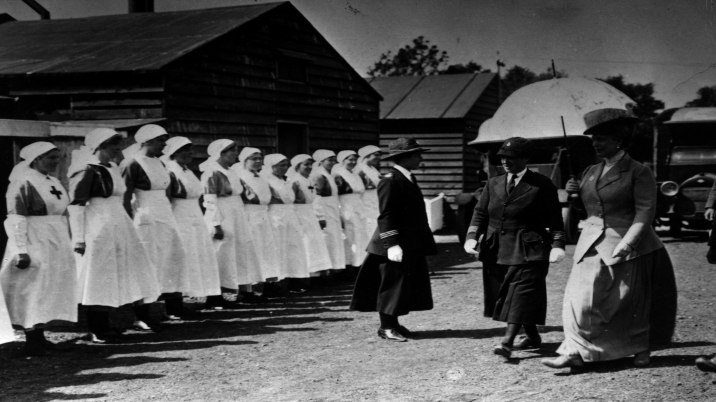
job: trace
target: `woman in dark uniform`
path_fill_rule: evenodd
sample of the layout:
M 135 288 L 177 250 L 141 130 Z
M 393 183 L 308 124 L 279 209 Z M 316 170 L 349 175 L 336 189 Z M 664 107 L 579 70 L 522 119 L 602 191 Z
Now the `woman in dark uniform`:
M 517 136 L 506 140 L 498 152 L 506 172 L 489 180 L 475 209 L 464 248 L 470 254 L 478 254 L 476 248 L 479 243 L 479 258 L 483 263 L 483 274 L 485 294 L 485 316 L 491 316 L 494 320 L 507 322 L 506 332 L 500 343 L 494 350 L 495 354 L 509 358 L 513 349 L 539 348 L 542 342 L 536 326 L 545 324 L 547 304 L 546 278 L 549 264 L 560 261 L 564 256 L 564 229 L 556 187 L 549 178 L 528 170 L 526 165 L 534 147 L 531 141 Z M 516 336 L 523 326 L 527 335 L 517 345 L 513 344 Z

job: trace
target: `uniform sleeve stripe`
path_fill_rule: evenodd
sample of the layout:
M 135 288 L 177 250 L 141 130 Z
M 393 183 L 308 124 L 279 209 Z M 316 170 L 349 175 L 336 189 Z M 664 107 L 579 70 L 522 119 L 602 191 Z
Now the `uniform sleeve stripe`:
M 383 239 L 392 236 L 398 235 L 398 231 L 396 230 L 393 230 L 379 234 L 380 238 Z
M 478 229 L 478 226 L 470 226 L 468 229 L 467 233 L 477 233 Z

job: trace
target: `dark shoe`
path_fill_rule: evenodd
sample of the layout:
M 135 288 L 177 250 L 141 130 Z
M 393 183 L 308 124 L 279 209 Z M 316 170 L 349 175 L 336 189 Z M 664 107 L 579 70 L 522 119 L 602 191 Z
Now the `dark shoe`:
M 696 367 L 700 370 L 706 372 L 716 372 L 716 357 L 703 356 L 696 359 Z
M 252 292 L 241 292 L 237 300 L 241 303 L 250 304 L 258 304 L 266 302 L 266 297 L 257 294 Z
M 645 351 L 635 355 L 634 362 L 634 366 L 637 367 L 647 367 L 650 363 L 650 353 L 649 351 Z
M 533 339 L 526 336 L 522 336 L 518 342 L 511 348 L 514 350 L 522 350 L 537 349 L 541 347 L 542 342 L 541 338 Z
M 504 344 L 500 344 L 493 349 L 493 353 L 496 355 L 501 356 L 508 359 L 511 357 L 512 347 Z
M 382 338 L 390 341 L 399 342 L 407 342 L 407 339 L 396 330 L 394 329 L 379 329 L 378 331 L 378 335 Z
M 540 362 L 546 366 L 554 369 L 558 369 L 570 367 L 582 367 L 584 364 L 584 362 L 580 355 L 568 356 L 563 356 L 563 355 L 553 359 L 544 359 Z

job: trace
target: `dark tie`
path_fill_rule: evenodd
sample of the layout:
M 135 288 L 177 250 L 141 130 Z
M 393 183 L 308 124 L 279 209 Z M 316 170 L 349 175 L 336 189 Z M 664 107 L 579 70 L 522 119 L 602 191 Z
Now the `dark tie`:
M 507 194 L 509 195 L 514 189 L 516 185 L 516 174 L 513 174 L 507 186 Z
M 415 185 L 419 184 L 417 182 L 417 180 L 414 174 L 412 174 L 411 176 L 411 180 Z

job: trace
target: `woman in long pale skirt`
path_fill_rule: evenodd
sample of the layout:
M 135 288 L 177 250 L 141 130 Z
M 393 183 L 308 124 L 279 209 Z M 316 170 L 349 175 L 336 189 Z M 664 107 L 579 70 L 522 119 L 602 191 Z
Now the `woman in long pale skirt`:
M 346 263 L 346 257 L 344 239 L 340 214 L 340 202 L 338 196 L 338 188 L 330 172 L 336 163 L 336 156 L 334 152 L 329 150 L 318 150 L 312 155 L 315 162 L 313 170 L 309 178 L 316 195 L 314 205 L 317 215 L 325 221 L 325 226 L 323 230 L 324 236 L 331 260 L 332 270 L 338 270 L 345 269 Z
M 281 272 L 281 276 L 289 279 L 306 278 L 310 276 L 308 269 L 306 255 L 302 239 L 304 235 L 294 206 L 295 194 L 292 183 L 286 181 L 286 173 L 291 165 L 288 160 L 283 154 L 268 154 L 264 160 L 265 164 L 262 174 L 270 185 L 272 197 L 269 207 L 269 214 L 274 230 L 277 249 L 275 251 L 279 257 Z M 288 285 L 296 290 L 302 289 L 295 281 Z
M 6 195 L 8 215 L 5 224 L 8 241 L 0 272 L 0 284 L 11 322 L 15 326 L 24 329 L 27 341 L 24 350 L 26 355 L 45 355 L 50 344 L 44 337 L 44 329 L 55 321 L 77 322 L 76 267 L 72 249 L 66 212 L 69 201 L 68 195 L 59 180 L 48 174 L 57 170 L 60 152 L 53 144 L 46 142 L 37 142 L 23 148 L 19 154 L 23 161 L 18 164 L 10 175 L 10 184 Z
M 168 302 L 172 311 L 182 304 L 182 293 L 190 290 L 190 272 L 185 256 L 185 252 L 176 220 L 167 193 L 170 183 L 170 174 L 159 158 L 169 137 L 165 129 L 157 125 L 150 124 L 141 127 L 134 137 L 136 143 L 124 151 L 125 159 L 120 166 L 127 189 L 125 196 L 125 208 L 132 217 L 135 227 L 155 269 L 154 273 L 162 291 L 162 298 Z M 149 305 L 156 300 L 148 299 L 145 304 L 134 307 L 137 318 L 134 325 L 140 330 L 158 330 L 162 324 L 150 318 Z
M 294 206 L 300 223 L 303 243 L 307 260 L 307 269 L 311 276 L 320 276 L 320 272 L 330 269 L 332 265 L 322 228 L 326 226 L 326 220 L 316 215 L 313 205 L 316 197 L 309 179 L 313 166 L 314 161 L 308 154 L 301 154 L 291 158 L 291 168 L 288 175 L 288 180 L 292 183 L 295 194 Z
M 238 173 L 243 187 L 242 197 L 248 216 L 250 228 L 255 240 L 261 263 L 260 270 L 262 281 L 270 280 L 275 281 L 283 279 L 279 257 L 276 251 L 277 245 L 268 211 L 271 200 L 271 192 L 269 184 L 260 174 L 263 164 L 263 154 L 256 148 L 244 147 L 239 155 L 239 163 L 233 166 L 232 170 Z
M 208 148 L 209 158 L 198 167 L 202 170 L 203 200 L 206 211 L 204 217 L 207 227 L 212 236 L 219 270 L 220 284 L 224 295 L 207 297 L 207 306 L 215 308 L 235 308 L 236 294 L 240 286 L 261 282 L 260 258 L 248 218 L 248 213 L 241 198 L 244 189 L 237 173 L 230 168 L 236 161 L 238 153 L 236 142 L 226 139 L 220 139 L 211 143 Z
M 74 249 L 77 254 L 79 302 L 87 307 L 87 319 L 92 341 L 99 343 L 121 340 L 122 336 L 109 327 L 109 311 L 126 304 L 140 302 L 144 299 L 156 299 L 160 294 L 160 288 L 155 275 L 153 265 L 123 205 L 126 186 L 118 166 L 111 160 L 117 157 L 122 137 L 114 130 L 101 128 L 92 131 L 85 138 L 85 146 L 72 152 L 72 163 L 68 170 L 71 204 L 68 208 Z
M 347 265 L 357 267 L 361 265 L 366 256 L 366 250 L 370 238 L 367 234 L 365 209 L 363 203 L 362 195 L 365 190 L 361 177 L 354 172 L 357 162 L 358 155 L 353 151 L 340 151 L 337 157 L 338 164 L 330 171 L 337 185 L 341 210 L 341 218 L 343 223 L 345 238 L 345 248 Z
M 378 146 L 369 145 L 358 149 L 359 161 L 357 169 L 357 173 L 362 179 L 365 189 L 361 197 L 363 204 L 365 213 L 367 238 L 371 239 L 377 227 L 377 220 L 380 213 L 377 192 L 377 185 L 383 177 L 380 171 L 381 150 Z
M 585 209 L 588 216 L 574 253 L 574 264 L 565 292 L 562 315 L 565 339 L 557 351 L 561 356 L 555 359 L 543 360 L 544 364 L 552 368 L 581 366 L 585 363 L 611 360 L 634 356 L 634 365 L 640 367 L 650 364 L 650 316 L 652 300 L 652 278 L 673 272 L 666 249 L 652 228 L 656 205 L 656 183 L 651 170 L 630 158 L 623 150 L 630 137 L 635 117 L 628 110 L 606 109 L 588 113 L 585 117 L 588 129 L 585 134 L 593 135 L 592 141 L 597 155 L 605 158 L 602 162 L 586 169 L 580 183 L 570 179 L 566 190 L 577 195 L 575 206 Z M 674 322 L 675 308 L 664 311 L 663 320 Z
M 0 287 L 0 344 L 11 342 L 15 340 L 15 337 L 11 322 L 10 316 L 6 306 L 4 296 L 2 291 L 2 287 Z
M 218 263 L 212 243 L 212 238 L 207 229 L 199 203 L 199 199 L 203 192 L 201 181 L 196 176 L 188 167 L 193 158 L 192 143 L 187 137 L 173 137 L 168 140 L 165 147 L 161 158 L 169 172 L 170 178 L 169 194 L 173 211 L 186 254 L 186 264 L 189 270 L 188 288 L 184 290 L 184 296 L 197 297 L 217 296 L 221 295 Z M 194 315 L 191 311 L 184 308 L 180 298 L 167 300 L 167 313 L 171 316 L 181 317 Z M 175 299 L 179 303 L 172 303 Z

